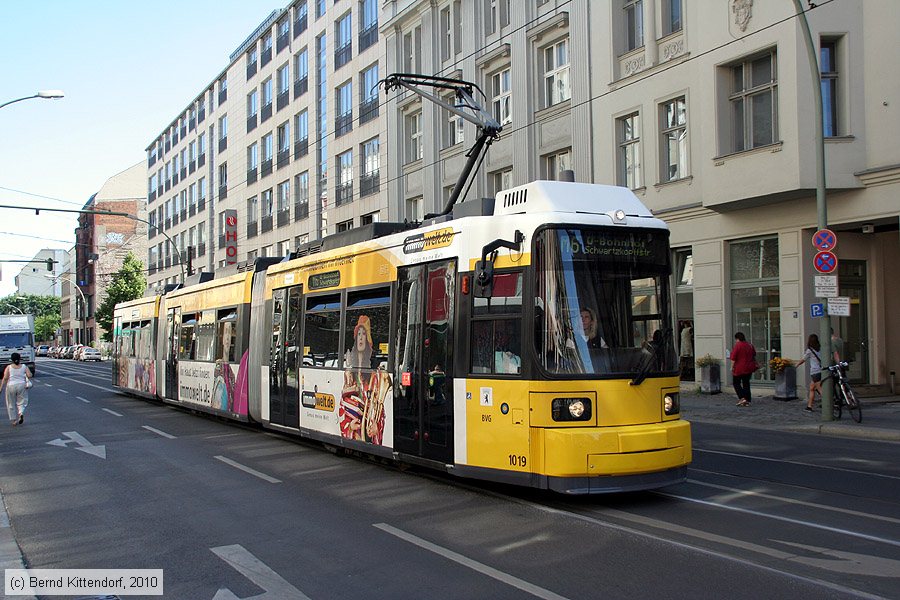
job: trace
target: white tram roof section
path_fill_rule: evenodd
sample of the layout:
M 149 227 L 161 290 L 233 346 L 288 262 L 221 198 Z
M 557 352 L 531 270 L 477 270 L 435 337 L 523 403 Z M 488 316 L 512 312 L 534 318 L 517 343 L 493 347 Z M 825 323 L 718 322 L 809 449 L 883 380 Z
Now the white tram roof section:
M 614 219 L 615 212 L 622 210 L 627 217 L 654 218 L 649 209 L 628 188 L 606 185 L 542 180 L 501 191 L 497 194 L 494 210 L 495 216 L 529 213 L 565 213 L 602 214 Z

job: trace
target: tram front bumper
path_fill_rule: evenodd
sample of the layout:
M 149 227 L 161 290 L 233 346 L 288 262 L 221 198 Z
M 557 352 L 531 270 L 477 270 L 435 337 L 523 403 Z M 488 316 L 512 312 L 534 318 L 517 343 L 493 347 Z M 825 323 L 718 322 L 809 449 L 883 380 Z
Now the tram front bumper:
M 663 423 L 617 427 L 555 428 L 538 429 L 543 447 L 543 474 L 549 477 L 622 476 L 657 472 L 683 467 L 692 461 L 690 423 L 682 419 Z

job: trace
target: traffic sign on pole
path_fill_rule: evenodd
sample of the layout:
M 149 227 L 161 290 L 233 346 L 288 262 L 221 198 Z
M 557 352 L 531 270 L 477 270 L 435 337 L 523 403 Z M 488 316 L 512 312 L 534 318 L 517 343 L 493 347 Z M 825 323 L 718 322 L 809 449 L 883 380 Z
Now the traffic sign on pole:
M 810 315 L 812 318 L 816 318 L 820 317 L 825 316 L 825 307 L 823 303 L 812 303 L 810 306 Z
M 814 267 L 819 273 L 828 274 L 835 272 L 837 269 L 838 260 L 835 254 L 829 251 L 819 251 L 814 258 Z
M 815 248 L 821 251 L 829 251 L 835 249 L 837 242 L 837 238 L 835 233 L 829 229 L 822 229 L 815 232 L 812 239 L 813 244 Z
M 830 298 L 838 296 L 838 275 L 816 275 L 814 278 L 815 296 L 818 298 Z

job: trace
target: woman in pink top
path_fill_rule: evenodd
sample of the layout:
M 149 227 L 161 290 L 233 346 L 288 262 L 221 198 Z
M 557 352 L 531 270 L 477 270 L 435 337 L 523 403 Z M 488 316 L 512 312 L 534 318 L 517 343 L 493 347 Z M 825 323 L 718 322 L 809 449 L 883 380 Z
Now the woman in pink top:
M 751 405 L 751 397 L 750 380 L 752 375 L 758 368 L 755 357 L 756 351 L 752 344 L 746 341 L 745 335 L 741 332 L 737 332 L 734 337 L 736 341 L 729 358 L 733 362 L 732 371 L 734 388 L 739 400 L 737 406 L 747 407 Z

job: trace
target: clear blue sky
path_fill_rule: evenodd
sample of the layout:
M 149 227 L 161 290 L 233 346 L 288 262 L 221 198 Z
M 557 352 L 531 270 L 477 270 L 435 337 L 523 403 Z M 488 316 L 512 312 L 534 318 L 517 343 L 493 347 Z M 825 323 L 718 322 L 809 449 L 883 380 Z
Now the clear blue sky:
M 0 104 L 47 89 L 62 89 L 67 97 L 59 100 L 31 99 L 0 108 L 0 204 L 79 208 L 112 176 L 146 159 L 145 147 L 228 65 L 228 57 L 271 11 L 288 3 L 227 0 L 195 0 L 143 2 L 100 0 L 0 0 L 0 37 L 3 41 L 3 58 L 0 62 Z M 0 259 L 28 259 L 43 248 L 70 249 L 74 243 L 75 216 L 0 209 Z M 1 297 L 15 292 L 14 278 L 23 264 L 2 263 Z M 26 194 L 52 197 L 57 201 Z

